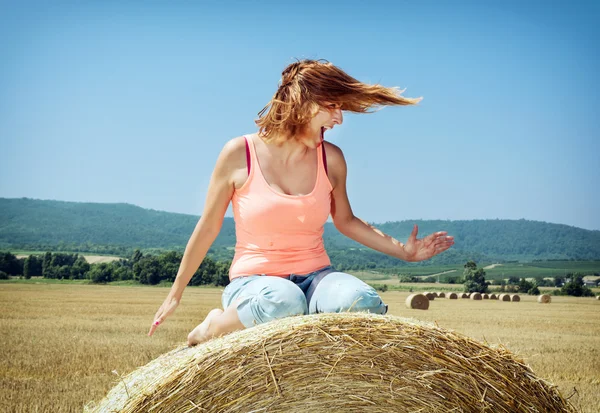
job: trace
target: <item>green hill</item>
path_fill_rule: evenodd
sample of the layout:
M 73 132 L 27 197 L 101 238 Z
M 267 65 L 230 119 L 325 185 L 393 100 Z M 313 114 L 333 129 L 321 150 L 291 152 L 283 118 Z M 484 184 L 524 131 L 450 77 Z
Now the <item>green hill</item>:
M 113 253 L 125 255 L 137 248 L 144 250 L 183 250 L 198 220 L 198 216 L 158 211 L 123 203 L 113 204 L 67 202 L 24 198 L 16 199 L 0 198 L 0 249 L 53 250 L 63 250 Z M 425 235 L 435 231 L 444 230 L 455 236 L 455 247 L 426 263 L 438 265 L 464 262 L 467 258 L 479 261 L 590 260 L 600 259 L 600 231 L 592 231 L 564 225 L 524 220 L 417 221 L 412 220 L 374 224 L 382 231 L 402 241 L 406 240 L 415 222 L 419 225 L 419 234 Z M 349 269 L 352 265 L 369 268 L 387 268 L 405 265 L 400 261 L 368 249 L 340 234 L 329 222 L 325 227 L 325 244 L 334 262 L 343 262 Z M 218 258 L 230 258 L 235 241 L 235 226 L 232 218 L 225 218 L 221 232 L 211 249 L 211 253 Z

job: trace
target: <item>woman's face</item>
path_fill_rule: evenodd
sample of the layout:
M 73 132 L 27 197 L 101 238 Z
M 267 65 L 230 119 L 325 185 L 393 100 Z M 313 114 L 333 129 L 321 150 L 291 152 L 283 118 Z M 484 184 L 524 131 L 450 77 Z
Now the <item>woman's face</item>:
M 331 129 L 336 125 L 341 125 L 343 122 L 343 116 L 341 108 L 339 104 L 328 103 L 324 103 L 319 110 L 319 111 L 311 120 L 306 130 L 304 138 L 300 140 L 308 147 L 315 148 L 320 145 L 324 138 L 324 134 L 327 130 Z

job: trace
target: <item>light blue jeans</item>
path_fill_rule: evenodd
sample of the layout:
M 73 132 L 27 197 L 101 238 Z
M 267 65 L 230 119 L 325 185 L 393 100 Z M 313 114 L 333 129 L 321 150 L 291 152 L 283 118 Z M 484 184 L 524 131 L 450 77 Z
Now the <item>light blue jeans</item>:
M 224 310 L 235 301 L 240 300 L 237 307 L 238 315 L 242 324 L 247 328 L 281 318 L 296 315 L 350 311 L 357 312 L 361 311 L 379 314 L 386 314 L 388 306 L 384 304 L 374 288 L 365 283 L 361 280 L 349 274 L 335 271 L 333 267 L 327 266 L 317 271 L 304 275 L 291 274 L 287 277 L 283 277 L 260 275 L 245 276 L 234 278 L 224 291 L 222 295 L 222 303 Z

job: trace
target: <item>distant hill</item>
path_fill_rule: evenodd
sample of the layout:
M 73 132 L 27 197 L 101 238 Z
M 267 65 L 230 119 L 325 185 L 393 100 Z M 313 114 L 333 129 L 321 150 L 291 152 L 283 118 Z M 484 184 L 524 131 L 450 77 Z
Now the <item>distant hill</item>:
M 0 249 L 40 249 L 77 246 L 78 251 L 99 252 L 97 246 L 112 246 L 125 253 L 137 248 L 144 249 L 183 250 L 198 220 L 199 216 L 158 211 L 127 204 L 82 203 L 21 198 L 17 199 L 0 198 Z M 455 236 L 455 246 L 449 251 L 435 258 L 433 263 L 463 262 L 467 259 L 506 261 L 511 260 L 539 260 L 564 259 L 591 260 L 600 259 L 600 231 L 594 231 L 558 224 L 524 220 L 471 220 L 465 221 L 413 220 L 374 224 L 382 231 L 404 242 L 410 233 L 414 223 L 419 224 L 419 234 L 425 235 L 435 231 L 444 230 Z M 325 225 L 325 244 L 332 258 L 344 256 L 344 261 L 375 262 L 377 267 L 399 265 L 399 261 L 370 250 L 340 234 L 331 223 Z M 212 252 L 222 256 L 231 256 L 235 240 L 235 226 L 232 218 L 225 218 L 222 230 L 212 247 Z

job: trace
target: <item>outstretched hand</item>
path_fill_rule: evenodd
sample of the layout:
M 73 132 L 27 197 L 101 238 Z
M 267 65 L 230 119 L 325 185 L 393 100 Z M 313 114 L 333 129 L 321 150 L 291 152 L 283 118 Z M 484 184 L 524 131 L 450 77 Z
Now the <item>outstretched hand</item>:
M 175 311 L 180 301 L 172 297 L 168 296 L 163 303 L 155 315 L 154 320 L 147 336 L 152 336 L 159 325 L 170 315 Z
M 417 239 L 418 226 L 415 224 L 412 232 L 404 246 L 404 251 L 406 255 L 405 260 L 413 262 L 426 260 L 450 248 L 454 243 L 454 236 L 447 236 L 447 232 L 443 231 L 437 232 L 427 236 L 421 239 Z

